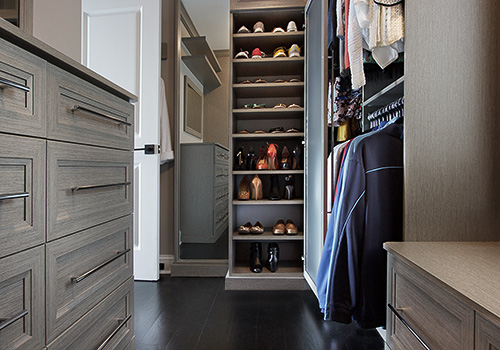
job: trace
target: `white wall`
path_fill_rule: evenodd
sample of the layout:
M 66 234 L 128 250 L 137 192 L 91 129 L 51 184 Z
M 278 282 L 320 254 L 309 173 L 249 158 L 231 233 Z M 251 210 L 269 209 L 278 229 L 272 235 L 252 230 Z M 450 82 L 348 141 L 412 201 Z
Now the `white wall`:
M 33 14 L 33 35 L 39 39 L 63 53 L 78 62 L 81 62 L 81 0 L 36 0 L 32 2 L 34 7 Z

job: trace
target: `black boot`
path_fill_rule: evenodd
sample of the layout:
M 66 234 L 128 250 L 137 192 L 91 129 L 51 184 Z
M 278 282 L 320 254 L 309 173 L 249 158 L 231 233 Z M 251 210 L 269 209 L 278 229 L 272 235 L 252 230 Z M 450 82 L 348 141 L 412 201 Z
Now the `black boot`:
M 259 273 L 262 272 L 261 255 L 261 243 L 259 242 L 252 242 L 251 244 L 250 265 L 250 270 L 255 273 Z
M 267 268 L 272 272 L 276 272 L 278 268 L 279 252 L 279 248 L 277 243 L 269 243 L 268 245 L 267 252 L 268 254 L 266 262 Z
M 270 185 L 269 199 L 272 200 L 280 200 L 281 198 L 281 193 L 280 195 L 278 176 L 276 175 L 271 175 L 270 177 L 271 187 Z
M 283 198 L 290 200 L 295 198 L 295 183 L 293 175 L 289 175 L 285 176 L 284 194 Z

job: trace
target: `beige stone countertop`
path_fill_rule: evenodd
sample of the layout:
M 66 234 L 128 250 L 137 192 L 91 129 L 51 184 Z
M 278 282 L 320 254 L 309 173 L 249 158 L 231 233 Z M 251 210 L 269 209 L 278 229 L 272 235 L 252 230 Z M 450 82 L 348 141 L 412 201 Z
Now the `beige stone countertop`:
M 388 252 L 421 272 L 434 282 L 475 309 L 486 314 L 491 314 L 500 319 L 500 242 L 387 242 L 383 246 Z
M 0 18 L 0 38 L 10 42 L 22 48 L 27 51 L 36 55 L 50 63 L 63 69 L 121 98 L 131 102 L 138 101 L 135 95 L 114 83 L 108 80 L 92 70 L 86 67 L 55 49 L 42 41 L 26 33 L 2 18 Z

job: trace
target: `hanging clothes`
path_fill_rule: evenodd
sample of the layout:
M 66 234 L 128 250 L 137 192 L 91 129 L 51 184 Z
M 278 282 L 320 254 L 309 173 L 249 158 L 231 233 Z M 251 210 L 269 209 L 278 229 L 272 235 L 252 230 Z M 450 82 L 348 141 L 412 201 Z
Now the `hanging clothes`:
M 386 266 L 386 255 L 382 247 L 384 241 L 402 240 L 403 164 L 402 125 L 392 123 L 380 130 L 356 137 L 347 147 L 345 158 L 340 171 L 334 203 L 316 282 L 320 307 L 324 313 L 324 319 L 345 323 L 355 320 L 360 327 L 371 328 L 385 326 Z

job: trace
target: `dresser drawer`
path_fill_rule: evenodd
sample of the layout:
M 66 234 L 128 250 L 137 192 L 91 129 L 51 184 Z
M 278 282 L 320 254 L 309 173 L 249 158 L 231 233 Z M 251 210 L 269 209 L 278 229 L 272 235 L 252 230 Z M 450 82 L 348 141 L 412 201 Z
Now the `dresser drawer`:
M 389 262 L 389 279 L 391 295 L 389 301 L 424 342 L 432 349 L 445 349 L 456 350 L 473 348 L 474 311 L 452 295 L 405 264 L 390 255 Z M 389 309 L 388 314 L 388 344 L 393 349 L 424 349 L 417 339 Z
M 40 246 L 5 258 L 0 259 L 0 320 L 0 349 L 10 349 L 37 350 L 42 349 L 45 344 L 44 319 L 44 301 L 45 297 L 44 268 L 44 246 Z
M 32 247 L 45 241 L 45 179 L 46 141 L 37 139 L 0 134 L 0 257 L 8 255 L 18 251 Z
M 46 89 L 46 62 L 9 43 L 4 40 L 0 39 L 0 131 L 41 137 L 45 136 L 46 109 L 44 101 Z
M 229 169 L 227 165 L 223 165 L 215 163 L 215 180 L 214 185 L 215 187 L 220 186 L 227 185 L 228 183 Z
M 50 240 L 132 213 L 132 196 L 133 156 L 132 152 L 107 149 L 49 141 L 47 147 L 47 167 L 47 206 L 47 236 Z
M 475 328 L 476 332 L 476 343 L 475 350 L 500 350 L 500 321 L 497 317 L 495 320 L 489 319 L 480 313 L 476 313 L 476 324 Z
M 132 223 L 131 215 L 98 226 L 49 243 L 46 248 L 47 328 L 47 338 L 51 341 L 79 318 L 87 312 L 113 290 L 133 274 L 132 256 L 133 254 L 131 241 Z
M 222 148 L 218 146 L 216 146 L 214 147 L 215 157 L 215 163 L 228 166 L 229 164 L 229 154 L 228 150 Z
M 134 321 L 132 316 L 133 312 L 133 281 L 131 277 L 127 282 L 122 285 L 110 295 L 92 309 L 51 343 L 47 347 L 48 350 L 63 350 L 67 349 L 76 350 L 80 350 L 97 349 L 106 342 L 104 349 L 109 350 L 115 349 L 120 350 L 128 349 L 133 339 Z
M 129 149 L 133 147 L 133 130 L 134 108 L 130 103 L 96 87 L 91 84 L 56 67 L 49 65 L 47 80 L 48 88 L 50 95 L 48 107 L 47 130 L 48 138 L 123 149 Z

